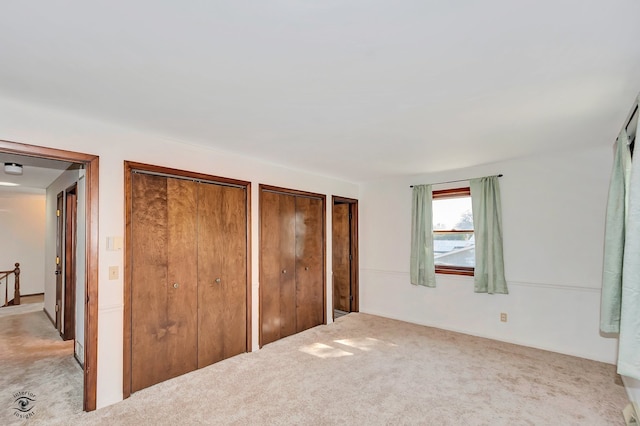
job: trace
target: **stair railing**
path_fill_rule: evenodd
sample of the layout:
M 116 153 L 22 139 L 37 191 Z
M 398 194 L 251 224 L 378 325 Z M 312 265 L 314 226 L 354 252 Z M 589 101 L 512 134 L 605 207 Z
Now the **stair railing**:
M 19 263 L 15 263 L 15 267 L 13 270 L 5 271 L 0 271 L 0 285 L 4 282 L 5 286 L 5 299 L 3 307 L 11 304 L 14 305 L 20 305 L 20 272 Z M 10 301 L 8 297 L 9 277 L 13 274 L 14 276 L 14 295 L 12 300 Z

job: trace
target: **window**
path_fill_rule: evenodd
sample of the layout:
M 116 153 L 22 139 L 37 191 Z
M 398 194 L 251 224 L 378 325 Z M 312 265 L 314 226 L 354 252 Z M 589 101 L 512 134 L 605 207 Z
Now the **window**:
M 475 264 L 475 242 L 470 187 L 433 191 L 432 209 L 433 213 L 433 237 L 435 272 L 438 273 L 464 275 L 473 276 Z

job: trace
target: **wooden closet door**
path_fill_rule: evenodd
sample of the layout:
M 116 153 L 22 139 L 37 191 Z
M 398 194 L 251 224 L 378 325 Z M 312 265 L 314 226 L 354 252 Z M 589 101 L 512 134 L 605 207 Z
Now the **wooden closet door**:
M 294 196 L 266 191 L 261 191 L 260 206 L 260 250 L 261 254 L 260 263 L 260 300 L 261 346 L 292 334 L 296 333 L 295 260 L 295 232 L 296 212 Z
M 296 197 L 296 333 L 324 323 L 324 291 L 323 287 L 324 267 L 324 246 L 323 202 L 319 199 L 303 197 Z
M 131 388 L 133 392 L 193 370 L 197 367 L 197 334 L 196 311 L 197 307 L 196 276 L 196 188 L 193 182 L 170 178 L 141 174 L 132 174 L 132 186 L 131 239 L 132 243 L 131 276 L 131 363 L 132 367 Z
M 350 204 L 334 204 L 332 211 L 332 251 L 333 255 L 332 259 L 333 275 L 333 308 L 347 312 L 350 312 L 351 273 L 351 242 L 350 235 L 351 231 L 349 213 L 350 215 Z
M 247 228 L 246 189 L 219 185 L 202 183 L 198 187 L 198 357 L 198 368 L 203 367 L 246 351 L 246 344 Z

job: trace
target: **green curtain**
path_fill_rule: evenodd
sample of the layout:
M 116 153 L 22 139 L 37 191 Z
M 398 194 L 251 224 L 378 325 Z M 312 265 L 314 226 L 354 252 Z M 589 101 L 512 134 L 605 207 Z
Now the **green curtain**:
M 640 131 L 640 123 L 638 123 L 635 131 L 636 139 L 635 155 L 632 161 L 631 172 L 627 174 L 625 207 L 625 216 L 622 217 L 624 226 L 624 249 L 622 265 L 622 285 L 619 299 L 614 300 L 620 304 L 614 306 L 619 309 L 620 329 L 618 352 L 618 374 L 640 380 L 640 327 L 640 167 L 638 160 L 637 136 Z M 629 142 L 628 138 L 617 142 L 627 148 Z M 624 149 L 622 154 L 625 161 L 628 149 Z
M 413 199 L 412 204 L 412 223 L 411 246 L 410 275 L 411 283 L 415 285 L 421 285 L 429 287 L 436 287 L 433 244 L 432 201 L 432 189 L 431 185 L 415 185 L 412 194 Z
M 631 171 L 631 153 L 629 147 L 629 138 L 625 129 L 622 129 L 616 141 L 616 145 L 613 168 L 610 183 L 606 216 L 602 288 L 601 292 L 600 331 L 607 333 L 618 333 L 620 329 L 622 286 L 622 274 L 624 254 L 626 218 L 628 209 L 629 191 L 629 182 Z
M 618 300 L 619 330 L 618 373 L 640 381 L 640 167 L 638 163 L 640 155 L 636 149 L 628 184 L 628 207 L 626 211 L 626 217 L 621 294 Z
M 469 180 L 472 200 L 475 243 L 475 257 L 476 261 L 474 277 L 475 292 L 492 294 L 497 293 L 508 294 L 507 284 L 504 273 L 503 246 L 501 202 L 498 177 L 493 176 Z

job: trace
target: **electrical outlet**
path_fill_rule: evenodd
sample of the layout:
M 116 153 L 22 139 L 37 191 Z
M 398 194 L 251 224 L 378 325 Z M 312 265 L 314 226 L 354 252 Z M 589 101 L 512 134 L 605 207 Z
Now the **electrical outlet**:
M 503 322 L 507 322 L 507 313 L 501 313 L 500 316 L 500 321 Z
M 118 266 L 110 266 L 109 269 L 109 280 L 117 280 L 119 276 L 119 271 Z

